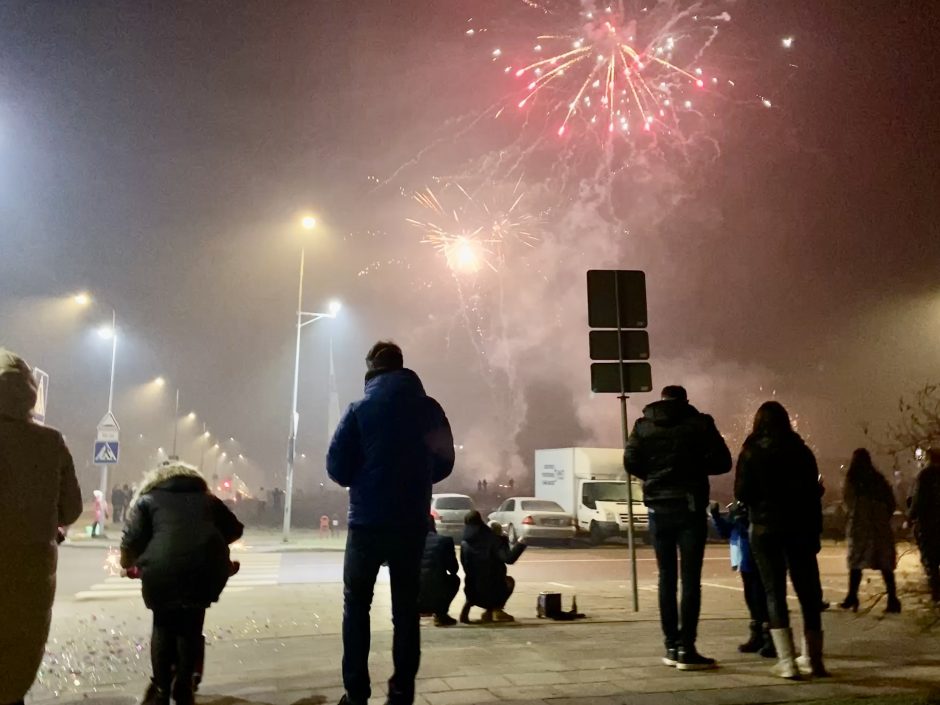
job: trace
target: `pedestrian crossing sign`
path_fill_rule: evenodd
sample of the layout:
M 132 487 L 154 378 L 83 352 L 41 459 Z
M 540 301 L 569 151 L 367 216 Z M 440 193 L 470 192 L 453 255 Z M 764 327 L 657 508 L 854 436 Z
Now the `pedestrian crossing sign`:
M 119 443 L 116 441 L 96 441 L 94 448 L 94 463 L 101 465 L 117 464 L 119 453 Z

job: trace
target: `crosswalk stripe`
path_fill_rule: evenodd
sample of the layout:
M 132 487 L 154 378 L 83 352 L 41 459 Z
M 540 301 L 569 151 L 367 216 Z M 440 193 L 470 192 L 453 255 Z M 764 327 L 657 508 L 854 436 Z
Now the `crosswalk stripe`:
M 239 572 L 229 580 L 225 591 L 240 592 L 257 587 L 277 585 L 279 581 L 281 560 L 279 555 L 271 556 L 253 556 L 245 565 L 244 561 Z M 103 582 L 92 585 L 89 589 L 75 593 L 75 599 L 81 601 L 85 600 L 104 599 L 139 598 L 142 590 L 140 581 L 126 579 L 119 576 L 107 576 Z

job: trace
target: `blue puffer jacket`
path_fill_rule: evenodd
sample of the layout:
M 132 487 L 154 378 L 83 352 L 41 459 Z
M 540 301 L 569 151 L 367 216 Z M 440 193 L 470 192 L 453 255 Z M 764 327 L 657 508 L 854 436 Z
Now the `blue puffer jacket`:
M 426 529 L 430 506 L 431 486 L 451 475 L 455 461 L 453 437 L 446 415 L 440 405 L 426 394 L 418 376 L 410 369 L 369 373 L 366 380 L 364 398 L 350 405 L 336 430 L 327 455 L 327 471 L 332 481 L 350 489 L 349 527 L 357 527 Z

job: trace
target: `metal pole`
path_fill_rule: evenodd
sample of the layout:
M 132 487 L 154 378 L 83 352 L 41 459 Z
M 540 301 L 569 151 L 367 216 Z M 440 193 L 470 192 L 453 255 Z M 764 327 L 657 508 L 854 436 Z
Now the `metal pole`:
M 108 413 L 112 415 L 113 409 L 113 405 L 116 359 L 117 338 L 116 321 L 116 310 L 112 307 L 112 352 L 110 376 L 108 408 Z M 107 464 L 102 464 L 100 467 L 100 490 L 103 495 L 103 501 L 107 504 L 109 497 L 108 489 L 109 479 L 109 468 Z M 106 528 L 107 522 L 106 517 L 102 523 L 102 530 Z
M 116 311 L 112 308 L 112 355 L 110 380 L 108 410 L 110 414 L 113 410 L 114 383 L 115 379 L 116 353 L 117 342 L 116 319 Z
M 614 271 L 614 283 L 617 326 L 618 358 L 620 385 L 620 393 L 619 397 L 621 409 L 622 432 L 623 444 L 625 449 L 628 439 L 629 433 L 628 425 L 626 388 L 624 374 L 624 367 L 622 343 L 622 326 L 619 293 L 619 272 Z M 630 553 L 633 606 L 635 612 L 639 611 L 636 550 L 635 544 L 632 484 L 632 476 L 627 472 L 628 527 L 628 548 Z
M 174 426 L 174 432 L 171 459 L 176 460 L 177 458 L 177 443 L 178 437 L 179 415 L 179 404 L 180 392 L 178 387 L 176 391 L 175 407 Z
M 294 465 L 298 419 L 298 399 L 299 377 L 300 351 L 302 320 L 303 286 L 305 259 L 305 248 L 301 248 L 301 253 L 298 294 L 294 374 L 289 435 L 288 440 L 286 482 L 284 501 L 283 534 L 283 541 L 287 542 L 289 538 L 291 522 L 292 498 Z

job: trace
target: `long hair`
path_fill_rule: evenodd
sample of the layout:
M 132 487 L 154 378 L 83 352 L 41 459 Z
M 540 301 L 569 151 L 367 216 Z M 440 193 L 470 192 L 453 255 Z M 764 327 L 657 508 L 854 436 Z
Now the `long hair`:
M 767 401 L 761 405 L 755 415 L 752 432 L 752 436 L 765 437 L 778 437 L 792 433 L 792 427 L 788 413 L 783 405 L 775 401 Z
M 862 448 L 854 450 L 845 479 L 846 486 L 857 496 L 869 496 L 881 494 L 890 489 L 887 481 L 874 465 L 869 450 Z

